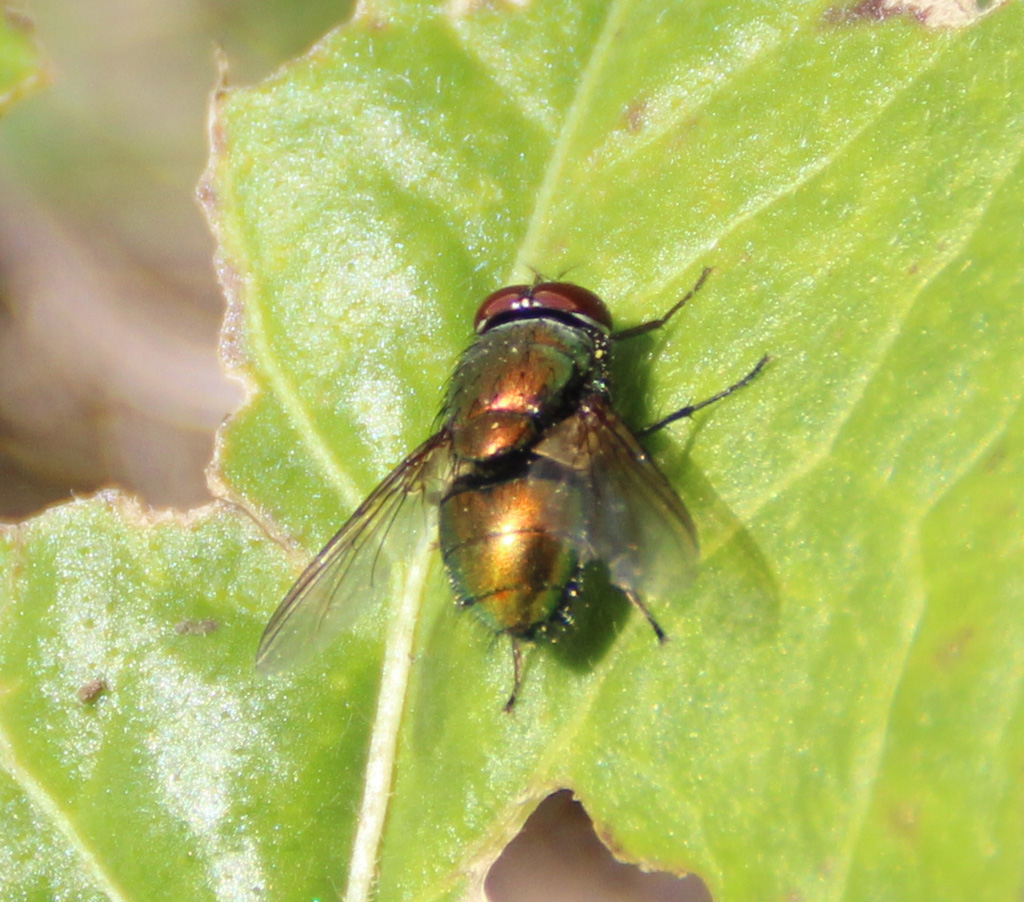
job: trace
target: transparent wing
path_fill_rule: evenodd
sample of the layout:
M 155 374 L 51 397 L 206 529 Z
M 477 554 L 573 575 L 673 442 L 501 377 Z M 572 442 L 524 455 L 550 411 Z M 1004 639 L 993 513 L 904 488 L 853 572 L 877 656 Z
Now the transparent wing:
M 384 479 L 308 566 L 272 616 L 261 639 L 255 664 L 261 672 L 274 672 L 295 665 L 319 649 L 388 596 L 391 586 L 391 563 L 408 559 L 426 532 L 435 524 L 438 492 L 451 468 L 448 433 L 442 430 L 411 453 L 389 476 Z
M 628 594 L 641 599 L 671 600 L 695 578 L 699 553 L 695 527 L 681 499 L 604 397 L 595 396 L 584 401 L 577 412 L 556 426 L 535 450 L 539 454 L 559 462 L 582 475 L 585 485 L 585 534 L 591 558 L 606 563 L 610 581 Z

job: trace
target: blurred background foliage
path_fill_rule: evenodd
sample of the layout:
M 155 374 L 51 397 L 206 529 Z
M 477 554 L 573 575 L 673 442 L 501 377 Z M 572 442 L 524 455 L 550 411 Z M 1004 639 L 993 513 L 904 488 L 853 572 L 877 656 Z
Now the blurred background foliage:
M 230 83 L 248 83 L 264 77 L 347 17 L 351 5 L 229 0 L 166 3 L 159 0 L 106 0 L 98 3 L 34 0 L 4 11 L 12 23 L 32 23 L 43 57 L 45 87 L 7 108 L 0 129 L 0 520 L 16 520 L 76 493 L 115 483 L 159 506 L 189 507 L 209 499 L 203 471 L 211 455 L 213 431 L 241 398 L 240 388 L 224 377 L 215 355 L 223 304 L 211 261 L 213 243 L 194 194 L 207 157 L 206 120 L 208 96 L 216 81 L 216 48 L 226 52 Z

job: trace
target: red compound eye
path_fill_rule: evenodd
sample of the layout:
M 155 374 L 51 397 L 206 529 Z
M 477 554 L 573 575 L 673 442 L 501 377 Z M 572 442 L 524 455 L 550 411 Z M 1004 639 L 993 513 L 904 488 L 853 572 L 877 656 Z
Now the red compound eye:
M 533 300 L 540 307 L 586 317 L 611 331 L 612 325 L 611 316 L 603 301 L 595 294 L 575 284 L 563 282 L 546 282 L 535 286 L 532 291 Z
M 497 316 L 504 313 L 523 309 L 529 305 L 530 285 L 512 285 L 495 291 L 486 298 L 479 307 L 474 320 L 474 330 L 478 332 L 482 331 L 488 322 Z
M 533 286 L 523 285 L 508 286 L 489 295 L 479 307 L 473 326 L 477 332 L 483 332 L 494 318 L 509 312 L 523 312 L 533 310 L 549 310 L 584 317 L 610 331 L 612 326 L 610 313 L 601 299 L 591 292 L 575 284 L 563 282 L 544 282 Z

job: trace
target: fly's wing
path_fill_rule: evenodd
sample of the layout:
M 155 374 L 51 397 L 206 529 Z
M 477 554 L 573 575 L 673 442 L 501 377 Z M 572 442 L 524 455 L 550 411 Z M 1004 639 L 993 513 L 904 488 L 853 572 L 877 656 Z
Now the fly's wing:
M 650 598 L 666 601 L 676 597 L 695 577 L 699 553 L 695 527 L 681 499 L 604 397 L 596 395 L 584 400 L 578 411 L 554 427 L 535 449 L 538 454 L 552 459 L 581 474 L 585 485 L 586 537 L 590 559 L 600 560 L 607 566 L 610 581 L 626 593 L 644 601 Z
M 416 449 L 374 490 L 300 576 L 269 621 L 257 652 L 256 665 L 261 672 L 275 672 L 299 663 L 349 626 L 361 615 L 379 604 L 390 593 L 391 562 L 407 560 L 435 521 L 438 491 L 451 467 L 448 433 L 441 431 Z

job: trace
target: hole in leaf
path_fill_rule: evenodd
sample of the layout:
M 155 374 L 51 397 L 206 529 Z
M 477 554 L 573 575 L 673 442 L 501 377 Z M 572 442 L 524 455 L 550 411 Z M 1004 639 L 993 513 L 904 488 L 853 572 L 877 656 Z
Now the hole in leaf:
M 492 867 L 486 880 L 485 889 L 488 902 L 548 902 L 553 899 L 563 902 L 685 902 L 712 902 L 712 897 L 700 878 L 692 874 L 684 878 L 665 873 L 648 873 L 635 866 L 616 860 L 599 839 L 586 812 L 569 791 L 560 791 L 546 798 L 527 820 L 519 834 L 512 840 Z

